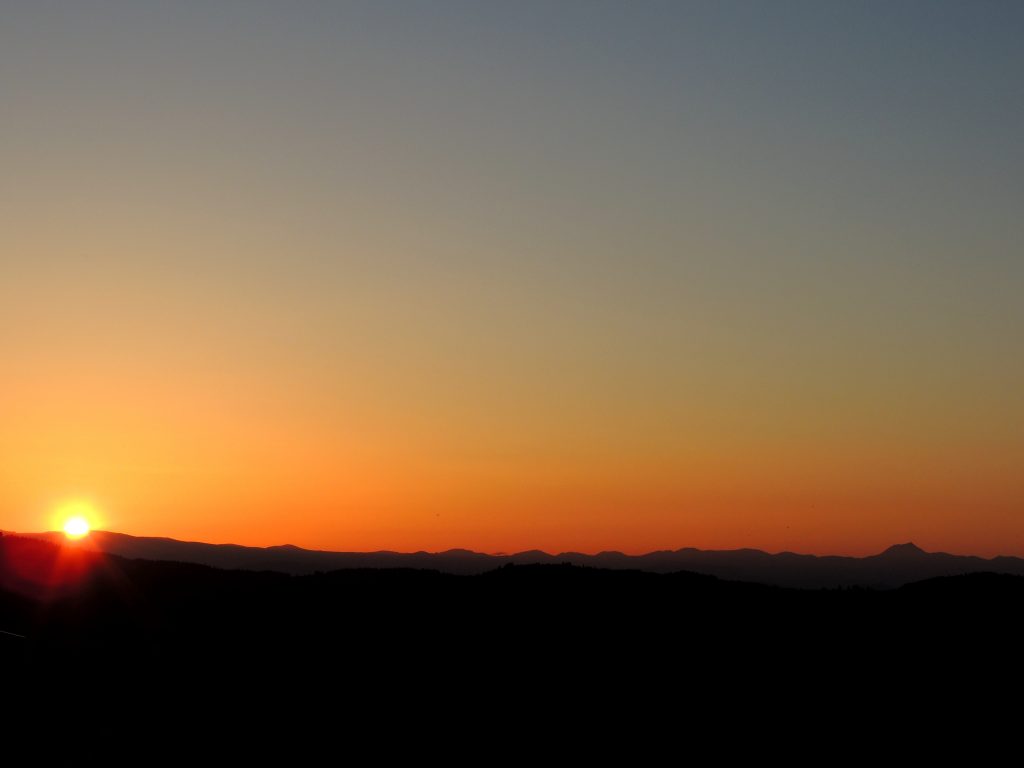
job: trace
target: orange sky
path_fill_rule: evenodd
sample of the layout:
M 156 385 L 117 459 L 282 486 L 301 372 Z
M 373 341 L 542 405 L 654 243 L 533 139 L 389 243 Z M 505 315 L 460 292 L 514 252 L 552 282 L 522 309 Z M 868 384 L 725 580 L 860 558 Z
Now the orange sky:
M 0 529 L 31 531 L 57 527 L 54 512 L 71 499 L 92 500 L 99 526 L 127 533 L 209 541 L 351 550 L 648 550 L 689 546 L 865 555 L 909 539 L 928 550 L 1024 556 L 1024 379 L 1019 140 L 1024 124 L 1015 73 L 1022 68 L 1017 11 L 956 9 L 965 19 L 926 25 L 852 7 L 766 25 L 739 8 L 479 8 L 442 3 L 396 16 L 382 9 L 243 9 L 230 18 L 209 9 L 117 6 L 103 22 L 81 10 L 11 12 L 0 29 L 5 114 L 0 137 Z

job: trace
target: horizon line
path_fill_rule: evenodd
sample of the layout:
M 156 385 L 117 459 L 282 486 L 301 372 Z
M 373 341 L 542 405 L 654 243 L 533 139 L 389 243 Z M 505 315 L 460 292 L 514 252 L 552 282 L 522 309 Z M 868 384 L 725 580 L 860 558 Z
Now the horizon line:
M 109 534 L 137 539 L 159 539 L 185 544 L 265 550 L 288 548 L 309 552 L 317 552 L 331 554 L 348 554 L 443 555 L 458 552 L 489 557 L 512 557 L 532 553 L 539 553 L 549 557 L 573 556 L 596 557 L 603 555 L 618 555 L 630 558 L 638 558 L 661 553 L 678 553 L 686 550 L 711 553 L 744 552 L 757 552 L 771 556 L 790 555 L 805 557 L 826 558 L 830 557 L 859 559 L 881 555 L 893 549 L 906 548 L 916 550 L 926 554 L 950 555 L 956 557 L 971 557 L 987 561 L 1002 558 L 1013 558 L 1024 559 L 1023 555 L 999 554 L 989 557 L 973 554 L 961 554 L 940 550 L 926 550 L 909 540 L 892 544 L 879 551 L 865 555 L 824 554 L 789 550 L 772 551 L 749 546 L 722 549 L 685 546 L 673 549 L 669 548 L 654 549 L 634 554 L 612 549 L 605 549 L 594 552 L 571 550 L 553 552 L 537 547 L 508 552 L 504 551 L 488 552 L 461 547 L 453 547 L 443 550 L 423 550 L 405 551 L 385 549 L 369 550 L 346 550 L 316 549 L 293 544 L 252 545 L 229 542 L 214 542 L 174 538 L 170 536 L 139 535 L 107 530 L 95 529 L 78 542 L 86 541 L 95 534 Z M 47 536 L 67 540 L 63 531 L 24 532 L 0 529 L 0 534 L 30 537 Z

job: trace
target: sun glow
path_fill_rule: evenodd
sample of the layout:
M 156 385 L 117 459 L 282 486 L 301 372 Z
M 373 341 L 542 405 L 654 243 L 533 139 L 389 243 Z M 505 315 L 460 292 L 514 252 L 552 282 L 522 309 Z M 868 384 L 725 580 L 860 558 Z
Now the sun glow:
M 87 535 L 90 530 L 90 526 L 88 522 L 85 518 L 78 516 L 69 518 L 65 523 L 63 530 L 68 538 L 75 539 L 81 538 Z
M 90 504 L 83 502 L 74 502 L 62 506 L 58 511 L 57 518 L 62 529 L 68 539 L 80 539 L 88 535 L 96 522 L 96 512 Z

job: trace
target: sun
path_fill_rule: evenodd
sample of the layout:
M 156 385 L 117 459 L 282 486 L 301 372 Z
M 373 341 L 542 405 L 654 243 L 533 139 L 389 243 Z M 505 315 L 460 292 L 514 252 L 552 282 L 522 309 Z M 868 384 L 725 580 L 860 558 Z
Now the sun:
M 91 503 L 80 501 L 74 501 L 60 506 L 55 516 L 58 524 L 68 539 L 81 539 L 88 535 L 96 523 L 97 519 L 97 514 Z
M 65 523 L 63 527 L 64 532 L 69 539 L 79 539 L 89 534 L 90 526 L 88 522 L 84 517 L 79 516 L 75 516 L 68 519 Z

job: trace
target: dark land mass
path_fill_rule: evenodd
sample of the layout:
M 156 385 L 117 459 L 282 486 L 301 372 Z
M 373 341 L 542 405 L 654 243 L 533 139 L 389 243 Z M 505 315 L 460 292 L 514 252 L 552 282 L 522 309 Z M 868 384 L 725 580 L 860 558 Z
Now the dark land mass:
M 914 581 L 984 571 L 988 572 L 1024 575 L 1024 559 L 1004 556 L 988 559 L 937 552 L 926 552 L 911 543 L 893 545 L 880 554 L 866 557 L 818 556 L 786 552 L 773 554 L 754 549 L 709 551 L 692 548 L 659 551 L 634 556 L 612 551 L 591 555 L 569 552 L 554 555 L 535 550 L 506 555 L 492 555 L 457 549 L 438 553 L 340 552 L 308 550 L 289 545 L 264 548 L 182 541 L 167 538 L 137 537 L 112 532 L 96 531 L 89 535 L 89 546 L 119 557 L 197 563 L 225 569 L 266 570 L 298 575 L 352 568 L 397 568 L 428 569 L 453 574 L 481 574 L 508 565 L 573 565 L 604 569 L 637 570 L 663 574 L 687 571 L 715 576 L 723 579 L 809 589 L 857 586 L 880 589 L 897 587 Z M 65 541 L 63 533 L 26 534 L 58 543 Z
M 729 580 L 686 571 L 662 573 L 561 564 L 506 565 L 480 574 L 460 575 L 415 568 L 354 568 L 297 576 L 271 571 L 224 570 L 197 564 L 122 558 L 76 546 L 8 535 L 0 537 L 0 626 L 4 650 L 35 670 L 75 669 L 78 663 L 108 668 L 254 670 L 292 674 L 400 677 L 427 685 L 515 683 L 548 674 L 557 679 L 627 674 L 641 677 L 673 670 L 695 676 L 748 670 L 753 674 L 824 657 L 843 657 L 846 673 L 873 659 L 900 659 L 909 670 L 936 650 L 986 646 L 989 658 L 1008 641 L 1017 647 L 1019 612 L 1024 603 L 1024 577 L 988 572 L 933 578 L 890 590 L 855 588 L 802 590 Z
M 415 568 L 353 568 L 300 575 L 271 571 L 226 570 L 193 563 L 135 559 L 7 534 L 0 541 L 0 678 L 6 700 L 31 723 L 83 722 L 79 737 L 42 742 L 54 765 L 53 749 L 65 748 L 67 764 L 77 764 L 83 742 L 104 762 L 160 758 L 178 746 L 192 760 L 231 729 L 229 762 L 284 740 L 290 764 L 319 763 L 317 753 L 297 759 L 312 738 L 336 749 L 370 748 L 413 759 L 427 749 L 437 754 L 471 743 L 525 760 L 540 749 L 597 755 L 616 750 L 623 761 L 654 745 L 738 744 L 759 750 L 777 740 L 832 733 L 844 751 L 865 731 L 894 738 L 910 716 L 962 729 L 964 718 L 977 714 L 988 733 L 1016 733 L 1016 708 L 997 704 L 1022 681 L 1020 615 L 1024 600 L 1024 576 L 986 572 L 933 578 L 886 590 L 861 588 L 797 589 L 723 579 L 687 571 L 667 573 L 561 564 L 507 565 L 469 576 Z M 119 733 L 147 734 L 147 748 L 125 753 L 121 737 L 103 739 L 113 722 Z

